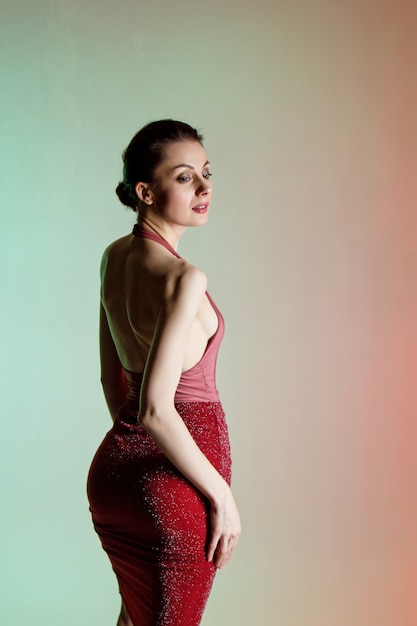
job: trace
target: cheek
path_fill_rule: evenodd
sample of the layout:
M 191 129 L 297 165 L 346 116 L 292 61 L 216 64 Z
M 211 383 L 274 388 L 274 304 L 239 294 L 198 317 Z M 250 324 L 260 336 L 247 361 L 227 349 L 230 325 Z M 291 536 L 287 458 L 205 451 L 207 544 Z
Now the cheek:
M 166 206 L 169 201 L 169 195 L 166 191 L 162 189 L 158 189 L 157 193 L 156 191 L 154 202 L 155 206 L 161 209 L 165 206 Z
M 181 210 L 190 203 L 190 190 L 185 188 L 180 187 L 173 189 L 159 189 L 154 203 L 159 211 L 165 211 L 163 210 L 174 211 Z
M 171 190 L 171 192 L 167 198 L 167 203 L 172 207 L 180 207 L 188 203 L 190 194 L 190 190 L 184 187 L 185 188 L 178 188 L 174 190 Z

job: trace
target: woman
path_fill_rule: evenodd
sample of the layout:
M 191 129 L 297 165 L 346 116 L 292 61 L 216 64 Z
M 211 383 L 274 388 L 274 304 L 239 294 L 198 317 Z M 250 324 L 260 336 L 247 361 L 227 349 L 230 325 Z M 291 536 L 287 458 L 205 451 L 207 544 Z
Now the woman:
M 230 452 L 227 429 L 215 382 L 215 367 L 218 348 L 223 334 L 223 318 L 206 290 L 206 275 L 176 253 L 179 238 L 187 227 L 204 225 L 207 221 L 211 197 L 210 168 L 199 133 L 186 124 L 172 120 L 163 120 L 147 125 L 135 135 L 124 153 L 124 180 L 115 189 L 121 201 L 139 214 L 132 234 L 115 241 L 104 253 L 101 268 L 100 352 L 103 390 L 114 424 L 94 456 L 88 479 L 88 493 L 94 525 L 118 579 L 123 604 L 117 626 L 195 626 L 200 622 L 216 571 L 228 562 L 236 546 L 240 531 L 239 515 L 230 488 Z

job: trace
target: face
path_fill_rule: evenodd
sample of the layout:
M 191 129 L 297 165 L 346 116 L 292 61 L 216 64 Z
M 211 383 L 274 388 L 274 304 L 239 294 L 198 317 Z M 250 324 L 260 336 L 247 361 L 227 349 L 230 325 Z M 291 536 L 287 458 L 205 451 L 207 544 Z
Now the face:
M 181 226 L 198 226 L 207 222 L 212 190 L 210 179 L 210 166 L 203 146 L 196 141 L 182 141 L 169 144 L 164 148 L 163 159 L 156 169 L 154 175 L 154 183 L 147 186 L 146 192 L 148 196 L 140 198 L 156 213 L 168 222 Z

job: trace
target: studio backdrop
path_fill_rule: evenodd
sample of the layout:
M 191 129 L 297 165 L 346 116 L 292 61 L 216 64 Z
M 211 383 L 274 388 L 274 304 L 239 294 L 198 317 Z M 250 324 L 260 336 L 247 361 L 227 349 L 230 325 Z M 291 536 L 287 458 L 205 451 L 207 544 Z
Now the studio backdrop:
M 234 560 L 218 575 L 203 622 L 204 626 L 413 626 L 417 623 L 417 454 L 417 324 L 417 170 L 416 4 L 405 0 L 306 1 L 232 0 L 193 1 L 1 0 L 1 164 L 0 174 L 1 348 L 1 622 L 10 626 L 114 626 L 119 605 L 116 581 L 92 527 L 84 486 L 92 456 L 111 423 L 99 382 L 98 342 L 99 261 L 107 243 L 130 232 L 136 217 L 118 202 L 114 190 L 121 176 L 121 153 L 134 133 L 149 121 L 169 117 L 189 122 L 203 133 L 213 173 L 214 196 L 208 226 L 185 233 L 178 251 L 208 274 L 210 291 L 226 318 L 226 333 L 218 361 L 218 385 L 228 419 L 234 460 L 233 483 L 244 529 Z

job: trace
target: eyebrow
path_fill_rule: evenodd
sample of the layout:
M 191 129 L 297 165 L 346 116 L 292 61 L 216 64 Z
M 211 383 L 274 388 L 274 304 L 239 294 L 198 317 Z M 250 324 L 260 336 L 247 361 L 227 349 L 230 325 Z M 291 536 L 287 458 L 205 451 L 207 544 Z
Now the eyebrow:
M 183 167 L 195 170 L 195 169 L 192 165 L 184 163 L 173 167 L 171 170 L 175 170 L 175 169 Z M 203 166 L 203 168 L 211 163 L 208 161 L 206 161 Z

